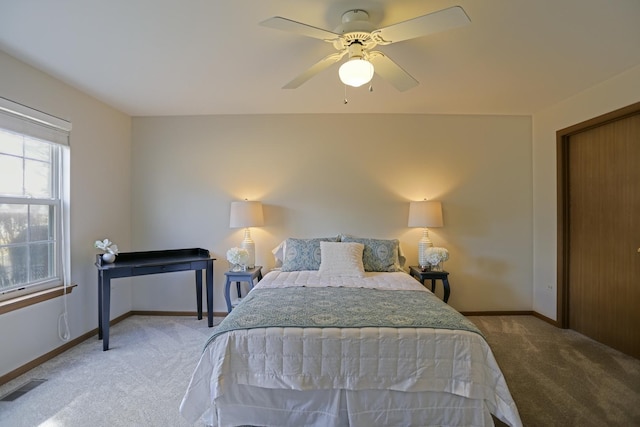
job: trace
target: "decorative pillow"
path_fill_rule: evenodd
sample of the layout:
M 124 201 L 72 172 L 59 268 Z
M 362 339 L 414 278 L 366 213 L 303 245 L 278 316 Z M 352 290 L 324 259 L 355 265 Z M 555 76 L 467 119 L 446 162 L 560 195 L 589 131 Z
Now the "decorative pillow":
M 327 238 L 320 238 L 304 239 L 288 238 L 285 243 L 284 254 L 284 258 L 281 271 L 319 270 L 321 259 L 320 241 L 331 242 L 338 242 L 338 237 L 329 237 Z
M 360 243 L 350 243 L 330 242 L 320 241 L 321 255 L 321 261 L 319 271 L 320 275 L 334 276 L 357 277 L 364 277 L 363 255 L 364 245 Z
M 400 268 L 401 269 L 397 271 L 405 271 L 401 268 L 404 267 L 406 263 L 406 257 L 403 250 L 398 241 L 398 259 Z M 348 238 L 356 238 L 358 237 L 346 234 L 340 234 L 338 237 L 340 242 L 345 242 L 347 237 Z
M 400 245 L 398 245 L 398 255 L 399 263 L 400 267 L 404 267 L 406 262 L 406 257 Z
M 366 238 L 359 238 L 342 234 L 341 239 L 342 242 L 355 242 L 364 244 L 363 258 L 364 270 L 368 272 L 390 272 L 403 271 L 399 259 L 399 241 L 396 239 L 390 240 Z
M 282 266 L 284 258 L 284 254 L 286 242 L 286 240 L 283 240 L 280 244 L 273 249 L 272 250 L 272 254 L 274 255 L 275 261 L 275 267 L 278 268 Z

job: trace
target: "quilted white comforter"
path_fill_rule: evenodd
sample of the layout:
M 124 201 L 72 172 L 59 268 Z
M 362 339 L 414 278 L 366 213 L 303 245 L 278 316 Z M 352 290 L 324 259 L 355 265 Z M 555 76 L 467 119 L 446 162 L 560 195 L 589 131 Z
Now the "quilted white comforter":
M 520 419 L 504 378 L 487 343 L 481 335 L 473 332 L 423 328 L 289 328 L 270 327 L 232 331 L 218 337 L 207 346 L 200 359 L 180 407 L 182 415 L 193 423 L 202 418 L 209 425 L 232 425 L 250 411 L 258 412 L 261 425 L 298 425 L 303 420 L 306 425 L 395 425 L 415 422 L 411 411 L 418 410 L 429 412 L 426 407 L 433 405 L 431 419 L 441 418 L 433 425 L 493 425 L 489 412 L 511 426 L 521 426 Z M 430 292 L 405 273 L 367 273 L 365 278 L 335 277 L 320 277 L 317 271 L 284 272 L 272 271 L 255 288 L 266 288 L 334 286 L 410 290 Z M 407 405 L 399 419 L 397 405 Z M 385 409 L 394 398 L 401 402 Z

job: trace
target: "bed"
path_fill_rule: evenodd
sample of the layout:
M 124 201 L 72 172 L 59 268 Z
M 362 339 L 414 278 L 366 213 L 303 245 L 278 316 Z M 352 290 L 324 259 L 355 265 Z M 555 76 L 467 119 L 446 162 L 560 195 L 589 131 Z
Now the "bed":
M 291 256 L 316 259 L 311 265 L 293 265 L 285 261 L 282 268 L 268 273 L 214 331 L 205 346 L 180 406 L 181 414 L 191 422 L 204 421 L 206 425 L 305 426 L 493 426 L 492 415 L 511 426 L 521 426 L 519 415 L 504 378 L 485 339 L 475 326 L 401 269 L 397 245 L 382 249 L 364 241 L 325 241 L 318 238 L 311 249 L 307 247 Z M 371 266 L 371 257 L 389 259 L 384 266 Z

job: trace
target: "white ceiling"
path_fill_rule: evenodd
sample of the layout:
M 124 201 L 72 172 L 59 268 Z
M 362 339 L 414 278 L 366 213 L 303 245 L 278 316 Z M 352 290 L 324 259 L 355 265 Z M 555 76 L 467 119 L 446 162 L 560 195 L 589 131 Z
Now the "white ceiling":
M 445 114 L 531 114 L 640 64 L 640 0 L 232 0 L 0 0 L 0 49 L 133 116 L 170 115 L 293 113 L 422 113 Z M 280 88 L 325 55 L 336 51 L 326 42 L 259 26 L 259 22 L 273 16 L 281 16 L 329 30 L 337 28 L 343 11 L 356 8 L 367 10 L 378 28 L 456 5 L 462 6 L 472 21 L 468 26 L 379 48 L 418 80 L 421 85 L 402 93 L 374 76 L 372 94 L 365 87 L 347 89 L 348 105 L 343 103 L 345 88 L 337 78 L 338 63 L 293 91 Z

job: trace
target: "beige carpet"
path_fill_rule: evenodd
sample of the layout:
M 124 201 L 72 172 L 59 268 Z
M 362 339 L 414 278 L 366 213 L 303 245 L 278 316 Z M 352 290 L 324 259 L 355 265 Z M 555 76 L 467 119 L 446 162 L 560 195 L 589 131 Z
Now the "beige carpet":
M 194 317 L 132 316 L 110 328 L 110 351 L 102 352 L 102 342 L 95 337 L 90 339 L 10 382 L 0 387 L 0 397 L 35 377 L 48 380 L 12 402 L 0 402 L 0 427 L 73 427 L 190 426 L 179 414 L 178 408 L 198 359 L 203 345 L 211 331 L 205 319 L 199 321 Z
M 517 405 L 524 425 L 529 427 L 570 426 L 588 427 L 619 426 L 623 427 L 640 426 L 640 361 L 594 341 L 571 330 L 562 330 L 531 316 L 469 317 L 485 334 L 510 388 L 511 393 Z
M 44 383 L 11 402 L 0 401 L 0 427 L 71 427 L 188 426 L 177 410 L 205 340 L 211 332 L 204 321 L 189 317 L 132 316 L 111 328 L 109 351 L 103 353 L 101 342 L 94 337 L 12 381 L 0 387 L 0 398 L 32 379 L 47 379 Z M 485 333 L 510 387 L 525 426 L 640 426 L 640 362 L 573 332 L 557 329 L 531 316 L 471 317 Z

